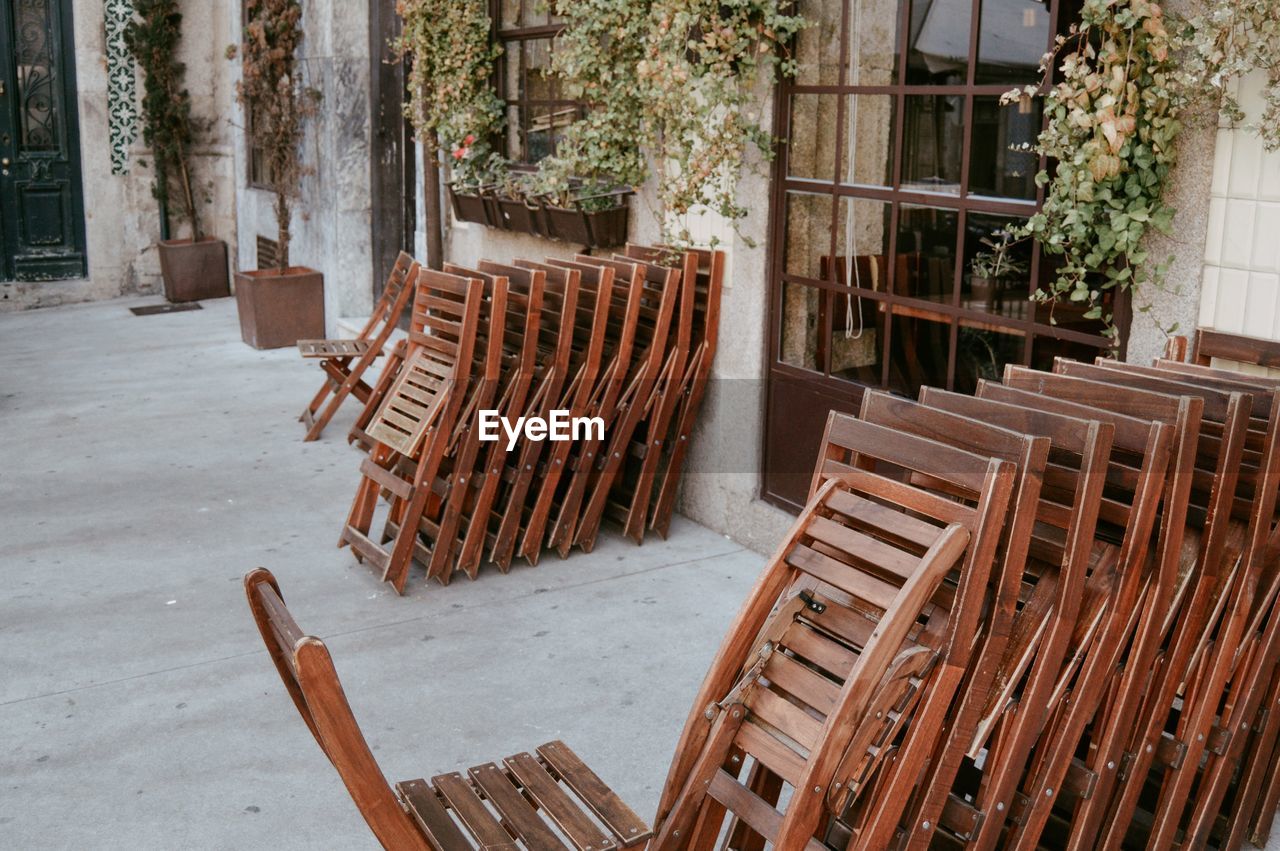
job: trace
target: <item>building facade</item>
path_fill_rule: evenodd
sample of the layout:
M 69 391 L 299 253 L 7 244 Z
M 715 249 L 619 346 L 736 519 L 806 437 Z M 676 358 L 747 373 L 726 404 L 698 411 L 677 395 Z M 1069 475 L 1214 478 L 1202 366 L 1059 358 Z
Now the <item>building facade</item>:
M 1033 101 L 1000 105 L 1000 93 L 1036 79 L 1039 57 L 1079 10 L 1075 0 L 802 0 L 798 10 L 813 22 L 795 44 L 799 75 L 756 93 L 761 117 L 781 140 L 773 162 L 748 162 L 736 190 L 749 215 L 735 229 L 711 215 L 693 217 L 690 229 L 728 252 L 720 354 L 686 478 L 683 510 L 697 520 L 757 549 L 776 539 L 803 496 L 827 410 L 856 410 L 867 387 L 912 395 L 925 383 L 966 391 L 1011 363 L 1049 366 L 1055 357 L 1093 358 L 1107 345 L 1096 324 L 1067 311 L 1050 316 L 1025 298 L 1048 269 L 1035 246 L 1017 248 L 1022 284 L 981 276 L 981 256 L 1006 227 L 1038 209 L 1037 157 L 1012 149 L 1035 138 L 1042 119 Z M 130 0 L 4 0 L 7 66 L 3 200 L 6 264 L 0 275 L 0 307 L 11 309 L 158 291 L 158 217 L 137 126 L 137 81 L 116 40 Z M 442 226 L 446 261 L 573 255 L 582 248 L 451 220 L 432 222 L 423 192 L 424 157 L 402 117 L 403 71 L 389 47 L 397 22 L 392 0 L 304 0 L 303 74 L 323 99 L 307 133 L 304 158 L 310 169 L 292 221 L 294 262 L 325 272 L 327 323 L 363 316 L 401 246 L 424 256 L 428 229 Z M 1153 237 L 1152 256 L 1175 258 L 1168 284 L 1147 313 L 1118 302 L 1127 358 L 1146 361 L 1164 347 L 1162 327 L 1202 325 L 1280 339 L 1280 155 L 1264 153 L 1256 137 L 1201 115 L 1179 137 L 1179 165 L 1168 194 L 1178 213 L 1172 237 Z M 198 114 L 212 117 L 200 163 L 211 232 L 230 243 L 233 265 L 246 270 L 269 262 L 274 225 L 270 195 L 259 186 L 235 93 L 238 64 L 225 58 L 242 25 L 241 0 L 186 3 L 185 59 Z M 507 108 L 504 150 L 515 163 L 531 165 L 554 148 L 557 132 L 583 108 L 560 93 L 548 71 L 558 22 L 530 0 L 494 0 L 494 36 L 505 48 L 495 79 Z M 631 200 L 630 239 L 651 242 L 659 233 L 650 185 Z M 14 221 L 32 209 L 57 210 L 57 224 L 33 250 Z M 1256 104 L 1263 81 L 1245 80 L 1241 101 Z

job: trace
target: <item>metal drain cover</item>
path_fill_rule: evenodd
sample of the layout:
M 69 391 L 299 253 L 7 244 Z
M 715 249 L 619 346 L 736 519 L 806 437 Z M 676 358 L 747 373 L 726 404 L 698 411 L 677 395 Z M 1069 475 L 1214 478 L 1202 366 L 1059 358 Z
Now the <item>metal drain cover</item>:
M 130 308 L 130 311 L 137 316 L 146 316 L 198 310 L 202 310 L 202 306 L 197 302 L 188 302 L 186 303 L 169 303 Z

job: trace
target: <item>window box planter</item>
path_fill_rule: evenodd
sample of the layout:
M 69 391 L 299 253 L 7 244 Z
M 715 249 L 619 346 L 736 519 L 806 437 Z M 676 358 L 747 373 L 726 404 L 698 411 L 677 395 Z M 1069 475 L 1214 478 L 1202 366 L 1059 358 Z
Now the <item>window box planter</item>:
M 207 237 L 199 241 L 188 239 L 167 240 L 157 243 L 165 298 L 171 302 L 187 302 L 231 296 L 226 243 L 213 237 Z
M 325 337 L 323 273 L 306 267 L 291 267 L 286 269 L 270 269 L 236 273 L 235 292 L 242 337 L 245 343 L 257 349 L 268 349 L 292 346 L 299 340 Z
M 457 190 L 450 184 L 448 191 L 455 218 L 460 221 L 476 223 L 492 227 L 500 226 L 493 199 L 484 192 L 483 188 L 478 190 Z
M 546 216 L 548 236 L 554 239 L 583 245 L 592 248 L 605 248 L 625 244 L 627 237 L 629 207 L 626 198 L 632 191 L 624 188 L 597 195 L 582 196 L 576 199 L 574 208 L 558 207 L 543 200 L 543 209 Z
M 547 231 L 543 210 L 538 206 L 532 206 L 526 199 L 500 196 L 493 196 L 493 202 L 498 214 L 500 228 L 508 231 L 532 234 L 536 236 L 547 236 Z

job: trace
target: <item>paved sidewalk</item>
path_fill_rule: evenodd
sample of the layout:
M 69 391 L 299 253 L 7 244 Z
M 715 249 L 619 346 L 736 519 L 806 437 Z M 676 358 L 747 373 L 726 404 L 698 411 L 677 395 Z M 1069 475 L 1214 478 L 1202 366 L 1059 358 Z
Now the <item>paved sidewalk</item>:
M 642 548 L 609 534 L 595 552 L 440 587 L 416 577 L 406 598 L 400 600 L 335 545 L 357 478 L 358 452 L 344 443 L 355 405 L 341 411 L 320 443 L 304 444 L 296 415 L 317 387 L 320 371 L 290 350 L 255 352 L 240 342 L 232 300 L 206 302 L 202 311 L 136 318 L 127 309 L 159 299 L 136 299 L 0 316 L 0 583 L 0 847 L 17 849 L 376 848 L 376 844 L 284 693 L 248 615 L 239 582 L 257 564 L 273 569 L 302 628 L 328 640 L 358 717 L 389 779 L 420 777 L 501 757 L 557 737 L 566 739 L 647 818 L 652 816 L 679 728 L 718 640 L 762 565 L 762 558 L 688 521 L 678 521 L 668 543 L 652 537 Z

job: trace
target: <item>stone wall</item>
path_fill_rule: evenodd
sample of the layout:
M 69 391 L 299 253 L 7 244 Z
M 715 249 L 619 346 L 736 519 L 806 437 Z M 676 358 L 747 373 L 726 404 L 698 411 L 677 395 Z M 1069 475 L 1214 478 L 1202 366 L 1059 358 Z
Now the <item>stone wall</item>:
M 371 143 L 368 0 L 303 0 L 304 41 L 301 50 L 301 66 L 305 84 L 323 93 L 318 115 L 308 123 L 302 158 L 312 173 L 303 180 L 301 197 L 294 203 L 292 222 L 291 263 L 321 270 L 325 276 L 325 304 L 328 333 L 334 334 L 339 318 L 367 316 L 372 309 L 371 172 Z M 257 268 L 257 236 L 274 239 L 277 231 L 271 193 L 248 185 L 247 151 L 243 132 L 237 132 L 235 147 L 240 270 Z M 237 123 L 243 128 L 243 111 L 236 106 Z
M 129 148 L 126 174 L 113 174 L 108 119 L 108 94 L 104 3 L 100 0 L 73 0 L 73 18 L 88 266 L 87 279 L 5 284 L 0 309 L 19 309 L 160 292 L 158 257 L 154 245 L 160 236 L 159 210 L 151 192 L 152 173 L 149 155 L 142 142 L 140 123 L 137 141 Z M 234 95 L 224 53 L 239 29 L 227 26 L 231 9 L 239 10 L 238 0 L 208 0 L 184 4 L 184 36 L 179 56 L 187 66 L 194 113 L 212 122 L 196 154 L 196 171 L 202 188 L 205 229 L 235 245 L 235 184 L 232 169 L 233 129 L 226 119 Z M 139 73 L 137 87 L 139 99 L 143 85 Z

